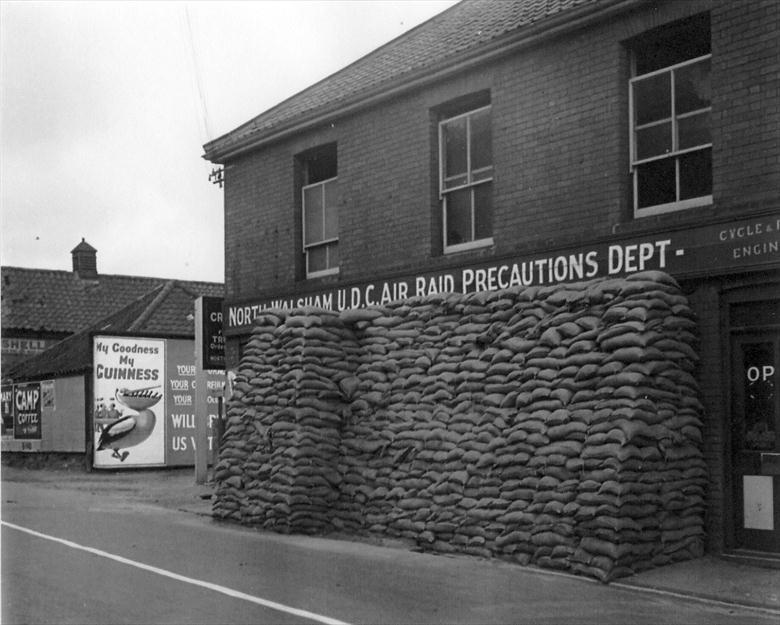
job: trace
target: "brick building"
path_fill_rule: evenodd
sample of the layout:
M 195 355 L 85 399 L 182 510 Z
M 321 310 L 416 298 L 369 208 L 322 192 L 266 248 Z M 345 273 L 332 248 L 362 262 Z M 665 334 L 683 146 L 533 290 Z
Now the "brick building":
M 63 339 L 86 329 L 98 321 L 122 309 L 153 291 L 157 291 L 172 281 L 160 278 L 98 273 L 97 250 L 83 239 L 71 252 L 72 271 L 27 268 L 8 266 L 0 266 L 2 305 L 2 362 L 0 367 L 4 381 L 14 366 L 47 350 Z M 198 295 L 221 297 L 223 293 L 222 284 L 199 281 L 179 281 L 179 286 L 190 293 L 189 298 L 182 305 L 186 315 Z M 188 333 L 194 332 L 194 324 L 189 320 Z
M 236 364 L 254 318 L 264 309 L 312 306 L 336 310 L 380 304 L 437 292 L 495 290 L 518 285 L 544 285 L 652 270 L 666 271 L 678 281 L 697 315 L 700 340 L 698 379 L 704 406 L 703 448 L 708 467 L 706 542 L 709 551 L 770 559 L 780 555 L 780 406 L 777 392 L 780 340 L 780 5 L 773 1 L 527 0 L 484 2 L 466 0 L 205 146 L 205 159 L 224 165 L 227 364 Z

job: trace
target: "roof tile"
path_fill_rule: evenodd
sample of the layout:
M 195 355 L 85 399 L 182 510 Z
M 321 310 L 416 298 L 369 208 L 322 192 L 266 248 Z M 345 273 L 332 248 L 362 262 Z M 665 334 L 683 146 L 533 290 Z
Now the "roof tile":
M 168 281 L 159 283 L 151 289 L 122 308 L 101 319 L 96 320 L 89 326 L 59 342 L 49 349 L 12 367 L 8 372 L 3 372 L 3 378 L 17 381 L 55 377 L 87 371 L 92 365 L 92 353 L 91 336 L 96 333 L 113 334 L 130 334 L 142 336 L 194 337 L 194 320 L 190 314 L 193 310 L 194 300 L 199 293 L 193 291 L 189 282 Z
M 459 55 L 580 5 L 595 4 L 597 0 L 464 0 L 459 3 L 317 83 L 295 95 L 205 146 L 207 157 L 216 156 L 218 152 L 252 135 L 261 138 L 281 127 L 294 123 L 319 110 L 327 110 L 341 102 L 352 100 L 389 84 L 394 84 L 415 73 L 438 66 Z
M 95 279 L 84 279 L 69 271 L 33 269 L 14 267 L 2 267 L 0 288 L 2 328 L 6 331 L 10 329 L 72 333 L 80 330 L 124 307 L 153 289 L 166 283 L 165 279 L 119 275 L 101 274 Z M 190 281 L 180 281 L 180 286 L 200 295 L 211 296 L 222 296 L 224 291 L 223 285 L 218 283 Z

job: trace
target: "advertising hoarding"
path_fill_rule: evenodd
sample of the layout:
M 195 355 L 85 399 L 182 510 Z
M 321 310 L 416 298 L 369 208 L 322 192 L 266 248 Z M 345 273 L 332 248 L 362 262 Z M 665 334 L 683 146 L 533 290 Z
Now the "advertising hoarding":
M 165 366 L 166 340 L 133 337 L 95 336 L 93 340 L 94 440 L 94 466 L 103 468 L 121 466 L 162 466 L 165 462 L 165 409 L 166 403 Z
M 193 341 L 183 341 L 169 340 L 167 347 L 167 368 L 166 381 L 168 393 L 166 398 L 167 430 L 166 434 L 167 458 L 166 465 L 173 466 L 193 465 L 196 440 L 196 411 L 195 407 L 196 385 L 196 368 L 194 363 Z M 214 448 L 212 424 L 218 416 L 218 397 L 223 393 L 224 379 L 224 371 L 211 369 L 206 371 L 208 435 L 209 451 Z
M 29 383 L 17 384 L 13 386 L 14 439 L 41 439 L 41 383 Z
M 2 417 L 2 437 L 13 437 L 14 429 L 13 402 L 13 385 L 9 384 L 7 385 L 2 385 L 0 392 L 0 413 Z

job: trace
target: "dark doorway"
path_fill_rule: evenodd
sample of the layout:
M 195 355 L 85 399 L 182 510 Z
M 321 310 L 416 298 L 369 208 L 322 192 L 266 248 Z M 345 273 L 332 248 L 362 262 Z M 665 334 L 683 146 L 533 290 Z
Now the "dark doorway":
M 780 396 L 778 390 L 780 379 L 780 331 L 768 330 L 732 335 L 732 396 L 731 437 L 733 490 L 734 546 L 738 549 L 776 553 L 780 553 Z

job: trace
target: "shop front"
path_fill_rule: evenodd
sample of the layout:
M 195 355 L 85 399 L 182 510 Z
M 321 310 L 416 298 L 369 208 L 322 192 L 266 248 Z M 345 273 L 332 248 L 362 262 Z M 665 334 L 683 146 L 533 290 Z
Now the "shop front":
M 312 309 L 338 313 L 346 310 L 388 306 L 391 302 L 420 300 L 438 294 L 465 294 L 538 287 L 540 295 L 548 287 L 604 278 L 623 278 L 652 271 L 670 275 L 680 284 L 697 319 L 698 351 L 697 375 L 703 407 L 702 445 L 708 473 L 706 546 L 710 552 L 772 556 L 780 554 L 780 446 L 776 436 L 780 418 L 777 389 L 780 350 L 780 214 L 775 211 L 747 219 L 714 221 L 702 226 L 669 228 L 648 233 L 631 232 L 580 246 L 402 275 L 388 275 L 357 283 L 336 283 L 328 288 L 274 292 L 249 300 L 225 302 L 225 335 L 228 341 L 228 359 L 234 366 L 251 333 L 253 320 L 272 310 Z

